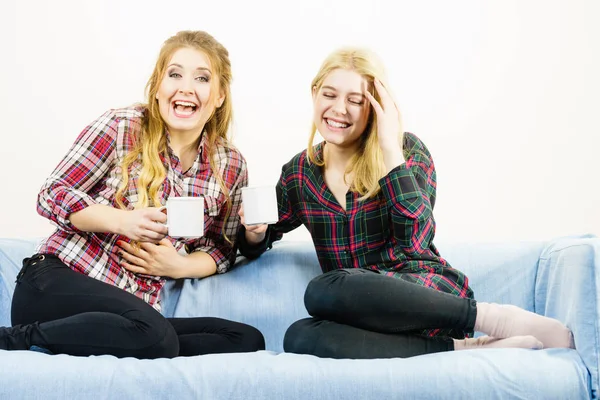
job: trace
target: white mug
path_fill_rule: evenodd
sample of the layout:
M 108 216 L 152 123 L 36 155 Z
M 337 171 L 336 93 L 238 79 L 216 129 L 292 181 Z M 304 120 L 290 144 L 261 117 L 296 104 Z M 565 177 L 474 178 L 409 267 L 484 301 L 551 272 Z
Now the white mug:
M 167 205 L 160 208 L 159 210 L 167 209 L 167 221 L 166 225 L 168 229 L 169 236 L 174 237 L 191 238 L 204 236 L 204 197 L 169 197 L 167 201 Z
M 246 187 L 242 188 L 242 198 L 244 213 L 245 224 L 250 225 L 267 224 L 276 223 L 279 219 L 277 198 L 275 186 L 269 185 L 271 186 L 262 186 Z

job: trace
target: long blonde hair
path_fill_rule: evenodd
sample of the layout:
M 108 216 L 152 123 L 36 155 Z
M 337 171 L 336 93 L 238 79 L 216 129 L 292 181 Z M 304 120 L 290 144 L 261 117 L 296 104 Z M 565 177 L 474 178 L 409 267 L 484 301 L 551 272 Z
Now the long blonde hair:
M 352 157 L 345 172 L 354 176 L 349 189 L 362 195 L 360 200 L 368 199 L 376 195 L 380 191 L 379 181 L 385 174 L 385 168 L 382 151 L 378 142 L 376 114 L 371 107 L 370 116 L 364 131 L 360 138 L 360 145 L 358 150 Z M 325 59 L 311 84 L 311 90 L 318 92 L 329 73 L 337 69 L 344 69 L 354 71 L 366 79 L 369 92 L 374 95 L 375 99 L 381 103 L 380 97 L 374 89 L 374 78 L 378 79 L 387 87 L 383 65 L 377 56 L 369 50 L 361 48 L 342 48 L 333 52 Z M 318 159 L 313 146 L 317 128 L 313 121 L 307 149 L 309 160 L 319 166 L 327 165 L 325 157 Z M 402 143 L 403 132 L 399 132 L 399 139 Z
M 230 87 L 232 76 L 228 51 L 219 42 L 206 32 L 200 31 L 181 31 L 164 42 L 158 57 L 154 70 L 147 83 L 146 88 L 147 103 L 141 131 L 132 150 L 124 158 L 122 164 L 122 183 L 116 193 L 116 202 L 124 210 L 123 194 L 129 183 L 129 169 L 134 162 L 141 158 L 141 168 L 138 184 L 138 199 L 134 209 L 161 205 L 159 192 L 167 173 L 160 156 L 167 156 L 167 138 L 165 134 L 165 123 L 160 114 L 158 102 L 156 96 L 168 64 L 174 53 L 181 48 L 191 48 L 203 52 L 208 57 L 215 79 L 211 79 L 211 96 L 225 95 L 221 106 L 214 111 L 205 124 L 206 140 L 204 149 L 207 153 L 211 170 L 225 196 L 227 209 L 225 219 L 227 219 L 231 210 L 231 200 L 221 172 L 214 157 L 215 150 L 218 145 L 229 147 L 228 133 L 232 118 L 232 106 L 230 92 Z

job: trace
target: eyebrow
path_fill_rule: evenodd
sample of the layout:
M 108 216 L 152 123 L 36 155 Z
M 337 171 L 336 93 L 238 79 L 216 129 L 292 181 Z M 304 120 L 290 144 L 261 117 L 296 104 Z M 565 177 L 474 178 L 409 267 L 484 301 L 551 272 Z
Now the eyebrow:
M 349 95 L 355 95 L 363 97 L 365 97 L 365 95 L 359 92 L 350 92 Z M 331 86 L 322 86 L 322 89 L 327 89 L 332 90 L 337 92 L 337 89 Z
M 201 71 L 199 70 L 210 72 L 208 73 L 212 73 L 209 68 L 203 67 L 200 67 L 196 68 L 196 71 Z M 174 67 L 177 67 L 182 69 L 184 68 L 182 65 L 175 63 L 171 64 L 166 68 Z

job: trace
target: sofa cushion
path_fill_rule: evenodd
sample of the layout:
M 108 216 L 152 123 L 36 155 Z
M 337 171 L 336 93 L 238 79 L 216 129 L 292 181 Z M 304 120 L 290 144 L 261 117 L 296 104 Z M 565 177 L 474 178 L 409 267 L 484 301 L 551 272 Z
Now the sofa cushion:
M 0 351 L 0 398 L 21 399 L 41 398 L 46 399 L 196 399 L 315 399 L 544 399 L 589 399 L 588 374 L 576 351 L 558 349 L 550 350 L 490 349 L 442 353 L 404 359 L 346 360 L 320 359 L 316 357 L 264 351 L 256 353 L 213 355 L 152 360 L 118 359 L 111 356 L 88 357 L 52 356 L 32 352 Z

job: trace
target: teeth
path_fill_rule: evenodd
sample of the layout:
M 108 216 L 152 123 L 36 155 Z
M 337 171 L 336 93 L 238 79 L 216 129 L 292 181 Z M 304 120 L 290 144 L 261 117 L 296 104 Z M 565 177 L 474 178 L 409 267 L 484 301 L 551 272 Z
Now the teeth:
M 335 121 L 327 119 L 327 124 L 333 127 L 338 128 L 345 128 L 349 126 L 348 124 L 342 123 Z
M 181 101 L 177 101 L 176 100 L 175 105 L 191 107 L 196 107 L 196 104 L 195 104 L 191 102 Z

